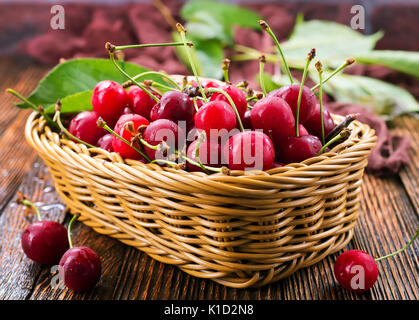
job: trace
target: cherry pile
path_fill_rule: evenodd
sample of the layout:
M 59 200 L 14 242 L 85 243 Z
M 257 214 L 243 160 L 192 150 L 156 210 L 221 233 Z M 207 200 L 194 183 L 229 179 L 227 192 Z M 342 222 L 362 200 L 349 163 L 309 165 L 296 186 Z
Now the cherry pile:
M 99 280 L 101 275 L 101 261 L 98 255 L 92 249 L 83 246 L 79 247 L 73 247 L 70 234 L 72 224 L 78 216 L 73 216 L 68 226 L 68 230 L 60 224 L 54 221 L 42 220 L 39 209 L 23 195 L 19 194 L 18 199 L 18 203 L 34 208 L 36 212 L 38 220 L 26 227 L 22 234 L 21 241 L 22 248 L 27 257 L 35 262 L 45 265 L 59 265 L 59 275 L 67 287 L 75 291 L 84 291 L 93 288 Z

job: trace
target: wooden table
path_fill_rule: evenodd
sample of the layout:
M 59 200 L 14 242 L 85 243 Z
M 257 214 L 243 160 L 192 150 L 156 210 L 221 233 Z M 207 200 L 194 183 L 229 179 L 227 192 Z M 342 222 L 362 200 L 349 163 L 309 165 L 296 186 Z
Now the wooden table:
M 49 268 L 32 262 L 23 254 L 20 243 L 20 234 L 36 217 L 23 207 L 16 204 L 16 191 L 20 190 L 39 206 L 43 216 L 67 224 L 69 220 L 69 215 L 54 189 L 51 178 L 43 162 L 24 140 L 24 124 L 30 111 L 14 107 L 15 98 L 4 92 L 9 86 L 26 95 L 31 92 L 47 69 L 16 57 L 0 59 L 0 244 L 0 299 L 281 299 L 285 300 L 306 299 L 348 299 L 352 300 L 387 299 L 419 299 L 418 244 L 412 246 L 402 254 L 379 263 L 379 278 L 374 287 L 367 293 L 355 294 L 342 289 L 336 282 L 333 275 L 333 264 L 338 254 L 330 256 L 314 266 L 299 271 L 288 278 L 258 289 L 234 289 L 225 287 L 210 280 L 199 279 L 182 272 L 175 267 L 154 261 L 143 253 L 106 236 L 100 235 L 78 222 L 74 225 L 72 236 L 74 244 L 92 247 L 102 258 L 103 268 L 102 277 L 96 289 L 83 293 L 75 293 L 67 289 L 52 289 L 51 282 L 53 275 Z M 411 161 L 397 176 L 379 178 L 367 173 L 364 178 L 362 192 L 361 213 L 354 237 L 347 249 L 357 248 L 378 256 L 392 252 L 404 246 L 419 226 L 418 220 L 419 198 L 418 194 L 419 178 L 419 120 L 401 116 L 396 122 L 393 131 L 412 137 Z

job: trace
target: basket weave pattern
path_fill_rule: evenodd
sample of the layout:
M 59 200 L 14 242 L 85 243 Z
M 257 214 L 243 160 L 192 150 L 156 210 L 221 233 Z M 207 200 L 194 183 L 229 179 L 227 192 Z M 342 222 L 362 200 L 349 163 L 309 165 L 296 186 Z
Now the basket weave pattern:
M 59 194 L 72 213 L 79 214 L 82 221 L 99 233 L 113 237 L 128 245 L 136 247 L 158 261 L 178 266 L 182 270 L 196 277 L 211 279 L 226 286 L 240 288 L 261 286 L 291 275 L 297 270 L 318 262 L 328 255 L 344 248 L 353 236 L 353 231 L 359 212 L 359 200 L 362 178 L 370 150 L 375 145 L 376 137 L 373 130 L 356 120 L 349 126 L 352 130 L 350 138 L 327 153 L 300 163 L 246 175 L 241 171 L 232 171 L 230 176 L 219 173 L 210 175 L 200 172 L 189 172 L 131 160 L 124 160 L 117 154 L 108 152 L 98 148 L 90 148 L 60 137 L 46 126 L 44 120 L 33 113 L 26 122 L 25 135 L 28 142 L 39 154 L 49 168 Z M 333 116 L 335 120 L 342 120 L 340 116 Z

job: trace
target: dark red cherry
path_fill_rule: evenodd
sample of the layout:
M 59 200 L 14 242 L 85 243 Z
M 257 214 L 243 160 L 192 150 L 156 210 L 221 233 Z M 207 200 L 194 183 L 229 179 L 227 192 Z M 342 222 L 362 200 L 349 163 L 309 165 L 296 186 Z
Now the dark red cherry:
M 120 117 L 115 126 L 114 131 L 125 139 L 130 142 L 133 137 L 132 133 L 126 130 L 125 126 L 128 122 L 132 122 L 134 127 L 134 131 L 137 132 L 138 128 L 142 125 L 148 125 L 149 121 L 145 118 L 139 115 L 135 114 L 127 114 Z M 123 158 L 136 159 L 140 159 L 142 158 L 141 154 L 121 140 L 115 136 L 113 136 L 112 144 L 114 151 L 120 154 Z M 133 146 L 140 148 L 137 141 Z
M 99 257 L 92 249 L 82 246 L 80 247 L 74 247 L 68 250 L 62 257 L 59 263 L 59 273 L 60 277 L 64 282 L 67 287 L 75 291 L 83 291 L 91 289 L 97 284 L 101 276 L 101 262 Z
M 151 109 L 158 103 L 154 99 L 147 94 L 147 93 L 137 86 L 131 86 L 128 91 L 129 106 L 130 106 L 134 113 L 138 114 L 146 118 L 146 119 L 150 119 L 150 115 Z M 159 96 L 156 97 L 160 98 Z
M 164 140 L 169 148 L 170 149 L 163 153 L 144 146 L 144 149 L 147 154 L 152 160 L 156 159 L 156 154 L 158 155 L 158 159 L 168 158 L 172 154 L 174 154 L 175 150 L 178 149 L 178 141 L 184 141 L 184 135 L 183 131 L 179 128 L 177 124 L 170 120 L 166 119 L 158 119 L 147 126 L 143 134 L 144 140 L 151 145 L 156 146 Z
M 356 292 L 363 292 L 368 290 L 373 286 L 377 279 L 378 275 L 378 269 L 376 261 L 366 252 L 359 250 L 350 250 L 342 253 L 335 262 L 334 267 L 334 273 L 336 278 L 340 285 L 346 289 Z
M 301 162 L 302 161 L 312 157 L 315 157 L 322 147 L 322 143 L 316 136 L 310 135 L 296 137 L 295 136 L 289 137 L 287 141 L 281 144 L 279 152 L 280 159 L 287 163 Z
M 73 135 L 83 141 L 88 143 L 95 146 L 99 138 L 105 134 L 106 134 L 106 130 L 97 126 L 97 122 L 99 115 L 94 111 L 83 111 L 76 115 L 70 122 L 68 130 Z
M 107 134 L 106 134 L 99 139 L 96 145 L 100 148 L 101 148 L 109 152 L 113 152 L 114 151 L 112 146 L 113 136 L 113 135 L 109 133 Z
M 174 122 L 179 125 L 179 121 L 185 121 L 188 127 L 193 125 L 195 110 L 192 99 L 187 95 L 181 92 L 177 91 L 169 91 L 164 93 L 160 100 L 160 103 L 153 107 L 151 111 L 151 121 L 155 121 L 159 119 L 168 119 Z
M 227 162 L 230 169 L 235 170 L 243 170 L 247 169 L 262 170 L 267 170 L 273 167 L 275 152 L 273 144 L 267 135 L 259 131 L 244 131 L 232 136 L 224 146 L 223 153 L 224 158 Z
M 320 140 L 322 137 L 321 125 L 320 112 L 320 105 L 318 104 L 317 103 L 311 115 L 304 123 L 305 128 L 310 132 L 310 134 L 317 136 Z M 333 120 L 328 110 L 323 106 L 323 115 L 324 131 L 325 137 L 334 129 L 335 125 Z
M 212 140 L 205 140 L 200 144 L 199 149 L 199 157 L 203 165 L 207 165 L 213 167 L 221 167 L 221 157 L 222 155 L 220 142 L 219 144 L 217 140 L 210 141 Z M 198 161 L 196 159 L 196 145 L 199 140 L 194 140 L 189 146 L 187 150 L 187 157 L 194 161 Z M 187 161 L 187 167 L 188 171 L 203 171 L 201 167 L 192 164 Z
M 223 90 L 230 96 L 236 107 L 241 119 L 243 119 L 245 113 L 247 109 L 247 105 L 246 94 L 240 89 L 232 85 L 226 85 L 220 88 Z M 223 101 L 229 104 L 229 102 L 226 96 L 220 93 L 213 93 L 210 99 L 210 101 Z
M 276 147 L 279 145 L 289 137 L 295 135 L 295 120 L 291 109 L 287 102 L 281 98 L 275 97 L 267 97 L 260 100 L 256 103 L 251 111 L 251 122 L 254 130 L 260 129 L 271 138 Z
M 300 88 L 299 84 L 290 85 L 284 86 L 269 93 L 267 97 L 279 97 L 283 99 L 288 103 L 291 108 L 293 112 L 294 117 L 296 117 L 297 111 L 297 105 Z M 303 86 L 302 96 L 301 97 L 299 122 L 303 124 L 309 118 L 315 107 L 316 101 L 314 94 L 308 86 Z
M 248 129 L 252 130 L 251 115 L 251 111 L 250 109 L 245 112 L 242 123 L 244 128 L 244 129 Z
M 58 264 L 62 255 L 68 250 L 69 245 L 66 228 L 54 221 L 39 221 L 31 224 L 23 231 L 21 242 L 22 248 L 27 257 L 36 262 L 42 264 L 49 264 L 47 265 Z
M 96 111 L 99 115 L 108 125 L 112 127 L 116 122 L 124 110 L 128 103 L 128 96 L 126 90 L 122 86 L 122 85 L 114 81 L 109 80 L 105 80 L 98 83 L 94 88 L 91 101 L 93 106 L 93 111 Z
M 208 139 L 210 139 L 211 130 L 220 130 L 224 129 L 226 130 L 225 134 L 236 127 L 236 117 L 235 113 L 233 109 L 230 105 L 223 101 L 219 100 L 220 101 L 212 101 L 208 103 L 201 107 L 195 115 L 195 125 L 197 129 L 205 130 Z

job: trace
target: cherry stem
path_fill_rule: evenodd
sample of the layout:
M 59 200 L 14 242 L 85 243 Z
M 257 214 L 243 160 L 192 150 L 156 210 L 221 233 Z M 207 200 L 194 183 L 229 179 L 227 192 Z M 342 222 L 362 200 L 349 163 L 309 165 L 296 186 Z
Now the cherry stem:
M 159 103 L 159 99 L 153 94 L 143 85 L 138 82 L 121 68 L 115 60 L 114 55 L 113 53 L 109 51 L 110 59 L 117 69 L 124 75 L 133 82 L 133 83 L 139 87 L 144 91 L 154 100 L 158 103 Z
M 171 84 L 177 89 L 181 92 L 181 88 L 176 81 L 175 81 L 168 75 L 161 72 L 153 71 L 146 71 L 148 72 L 144 72 L 133 77 L 134 80 L 137 80 L 145 76 L 152 75 L 157 75 L 166 80 Z M 166 86 L 164 87 L 169 88 L 172 90 L 174 89 Z M 153 83 L 158 83 L 154 81 L 153 81 Z
M 203 168 L 204 168 L 209 171 L 221 173 L 225 173 L 228 172 L 228 168 L 225 167 L 217 168 L 204 165 L 203 164 Z M 201 167 L 200 163 L 197 162 L 183 155 L 181 157 L 188 162 L 195 166 L 200 167 Z
M 264 83 L 263 73 L 264 71 L 264 66 L 266 62 L 266 57 L 263 55 L 261 55 L 259 59 L 259 82 L 262 90 L 265 96 L 267 95 L 267 92 Z
M 317 154 L 317 156 L 322 155 L 320 154 L 324 153 L 325 149 L 334 143 L 342 139 L 344 139 L 348 138 L 350 134 L 350 130 L 346 129 L 344 130 L 330 140 L 325 144 L 323 146 Z
M 190 66 L 195 77 L 200 90 L 203 98 L 207 104 L 208 100 L 205 94 L 202 86 L 199 79 L 194 62 L 193 61 L 190 50 L 191 45 L 188 45 L 186 39 L 186 29 L 179 23 L 177 23 L 176 26 L 184 45 L 186 51 Z M 193 45 L 192 41 L 190 43 Z
M 42 221 L 42 220 L 39 209 L 38 208 L 35 204 L 28 200 L 24 194 L 19 191 L 17 192 L 18 198 L 16 201 L 18 204 L 26 205 L 24 206 L 30 207 L 34 209 L 36 213 L 38 221 Z
M 405 246 L 397 251 L 394 252 L 385 256 L 374 259 L 375 261 L 379 261 L 393 256 L 402 252 L 410 246 L 416 239 L 419 235 L 419 229 L 418 229 L 413 237 Z
M 97 126 L 103 128 L 110 133 L 118 138 L 131 147 L 139 153 L 149 162 L 151 162 L 151 159 L 144 153 L 138 148 L 128 141 L 118 134 L 107 125 L 105 121 L 101 118 L 99 118 L 97 122 Z
M 325 83 L 342 70 L 348 66 L 354 63 L 356 61 L 352 58 L 348 58 L 343 64 L 337 68 L 325 79 L 324 78 L 323 84 Z M 311 90 L 313 91 L 320 87 L 320 83 L 312 87 Z
M 80 143 L 85 145 L 90 148 L 94 148 L 96 147 L 78 138 L 69 132 L 62 123 L 61 121 L 60 112 L 59 110 L 56 110 L 53 120 L 54 121 L 58 124 L 58 126 L 63 133 L 64 133 L 70 138 Z M 59 102 L 57 102 L 57 105 L 59 105 Z
M 10 88 L 9 88 L 5 91 L 11 94 L 21 100 L 25 103 L 29 105 L 31 109 L 32 109 L 36 112 L 40 113 L 45 119 L 50 126 L 53 127 L 57 128 L 57 126 L 56 125 L 46 113 L 43 107 L 41 106 L 37 107 L 37 106 L 22 95 L 16 91 Z
M 192 98 L 192 99 L 194 106 L 195 109 L 197 113 L 199 109 L 198 107 L 197 102 L 197 100 L 196 102 L 197 98 L 196 97 Z
M 185 44 L 182 42 L 160 43 L 150 44 L 142 44 L 130 45 L 116 46 L 108 42 L 108 43 L 105 44 L 106 49 L 112 53 L 116 51 L 134 48 L 156 47 L 175 46 L 182 46 Z
M 205 131 L 201 132 L 197 140 L 197 142 L 195 148 L 195 155 L 196 159 L 199 164 L 199 165 L 203 170 L 205 173 L 209 174 L 208 170 L 207 170 L 203 164 L 200 159 L 199 153 L 199 149 L 201 144 L 205 138 L 206 136 Z M 210 150 L 206 151 L 209 152 L 209 151 Z
M 322 73 L 323 73 L 322 69 L 322 65 L 319 60 L 316 64 L 316 68 L 318 72 L 319 78 L 319 83 L 320 87 L 319 92 L 319 96 L 320 116 L 321 125 L 322 141 L 322 145 L 326 144 L 325 143 L 325 134 L 324 130 L 323 113 L 323 103 L 322 98 L 323 94 L 322 87 Z
M 289 67 L 283 53 L 278 40 L 277 38 L 266 21 L 260 20 L 259 19 L 259 23 L 263 30 L 267 32 L 271 37 L 275 43 L 276 46 L 280 54 L 287 73 L 290 80 L 290 83 L 293 84 L 293 78 L 290 71 Z
M 359 114 L 357 113 L 355 114 L 350 114 L 346 115 L 344 120 L 337 125 L 326 137 L 325 140 L 327 142 L 338 134 L 343 130 L 349 126 L 352 121 L 356 120 Z
M 74 248 L 73 247 L 71 236 L 71 229 L 73 222 L 80 216 L 76 215 L 73 215 L 72 219 L 70 221 L 68 226 L 67 233 L 69 245 L 70 248 Z
M 226 58 L 226 59 L 223 60 L 222 64 L 222 68 L 224 77 L 224 81 L 227 83 L 230 83 L 229 78 L 229 74 L 230 60 Z
M 301 100 L 304 84 L 306 78 L 309 65 L 312 60 L 315 56 L 315 49 L 313 48 L 308 54 L 301 81 L 300 88 L 298 96 L 297 105 L 296 119 L 295 126 L 295 131 L 296 137 L 299 137 L 299 116 L 300 110 Z
M 234 111 L 238 122 L 240 131 L 243 132 L 244 130 L 243 124 L 242 123 L 236 106 L 234 102 L 228 93 L 223 90 L 219 88 L 207 88 L 206 91 L 210 93 L 214 93 L 215 92 L 223 94 L 226 97 Z

